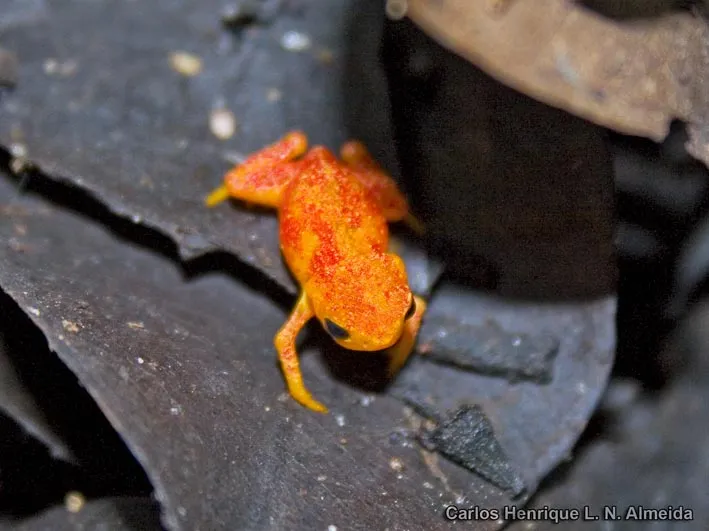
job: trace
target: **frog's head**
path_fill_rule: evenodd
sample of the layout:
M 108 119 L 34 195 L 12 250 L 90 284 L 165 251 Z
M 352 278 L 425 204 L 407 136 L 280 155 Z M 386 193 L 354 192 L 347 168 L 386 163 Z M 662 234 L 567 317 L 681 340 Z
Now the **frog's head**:
M 341 263 L 326 278 L 314 278 L 305 286 L 311 306 L 316 316 L 330 336 L 340 345 L 350 350 L 373 351 L 391 347 L 401 336 L 405 322 L 416 310 L 413 295 L 409 287 L 405 267 L 401 258 L 393 254 L 374 255 Z

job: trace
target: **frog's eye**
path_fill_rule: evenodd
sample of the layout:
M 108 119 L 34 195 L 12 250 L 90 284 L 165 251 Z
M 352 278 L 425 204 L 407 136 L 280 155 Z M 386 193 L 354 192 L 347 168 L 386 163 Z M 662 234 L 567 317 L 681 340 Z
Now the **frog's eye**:
M 344 340 L 349 338 L 350 336 L 349 332 L 340 326 L 330 320 L 326 318 L 324 321 L 327 330 L 330 334 L 332 336 L 336 339 Z
M 409 319 L 415 314 L 416 310 L 416 305 L 415 298 L 412 297 L 411 303 L 405 315 L 404 319 L 407 320 Z

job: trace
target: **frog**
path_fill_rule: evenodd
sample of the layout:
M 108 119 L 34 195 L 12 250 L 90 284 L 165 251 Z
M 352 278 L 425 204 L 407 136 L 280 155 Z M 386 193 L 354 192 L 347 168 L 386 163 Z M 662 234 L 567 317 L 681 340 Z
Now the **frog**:
M 352 139 L 341 146 L 338 157 L 328 148 L 318 145 L 308 149 L 308 139 L 304 132 L 295 130 L 247 157 L 224 175 L 223 183 L 205 198 L 206 206 L 213 207 L 229 198 L 276 210 L 278 216 L 280 249 L 284 260 L 299 288 L 297 300 L 287 320 L 274 336 L 274 344 L 290 396 L 303 406 L 315 412 L 327 413 L 327 407 L 313 397 L 303 381 L 296 344 L 298 335 L 310 320 L 315 318 L 336 343 L 349 350 L 360 352 L 384 351 L 388 357 L 387 374 L 392 379 L 405 364 L 413 350 L 427 305 L 424 298 L 411 292 L 403 259 L 390 249 L 389 223 L 403 222 L 420 235 L 424 232 L 423 224 L 412 214 L 406 199 L 394 180 L 373 158 L 362 142 Z

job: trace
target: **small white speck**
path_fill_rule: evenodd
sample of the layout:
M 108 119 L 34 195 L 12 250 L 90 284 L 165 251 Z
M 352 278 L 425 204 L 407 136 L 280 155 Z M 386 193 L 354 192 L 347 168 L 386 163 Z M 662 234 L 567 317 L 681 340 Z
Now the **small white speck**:
M 580 382 L 576 385 L 576 389 L 579 394 L 585 394 L 587 390 L 587 387 L 585 383 L 584 382 Z
M 209 122 L 211 131 L 215 136 L 221 140 L 226 140 L 232 137 L 236 129 L 236 120 L 233 114 L 229 109 L 222 107 L 218 107 L 211 111 Z
M 142 218 L 141 216 L 137 214 L 133 214 L 130 219 L 133 223 L 138 224 L 142 222 Z
M 178 51 L 179 52 L 174 52 L 169 55 L 169 61 L 172 68 L 183 76 L 190 77 L 198 75 L 202 69 L 202 60 L 197 56 L 188 52 Z
M 77 513 L 81 511 L 85 504 L 85 498 L 83 494 L 79 492 L 75 491 L 71 491 L 66 494 L 65 499 L 65 507 L 68 512 L 73 513 Z
M 333 525 L 329 525 L 327 529 L 327 531 L 338 531 L 338 530 L 337 526 Z
M 13 157 L 20 158 L 25 158 L 27 155 L 27 147 L 21 143 L 15 142 L 10 145 L 10 152 Z
M 344 415 L 340 414 L 339 414 L 335 416 L 335 419 L 338 426 L 341 427 L 345 426 L 345 419 Z
M 36 316 L 40 316 L 40 310 L 34 307 L 28 307 L 28 310 L 32 315 Z
M 70 59 L 65 61 L 59 61 L 53 58 L 49 58 L 43 63 L 44 70 L 47 75 L 69 76 L 75 73 L 78 67 L 78 63 L 74 60 Z
M 270 406 L 265 406 L 264 409 L 266 412 L 270 412 L 271 409 Z
M 294 30 L 286 32 L 282 35 L 280 43 L 283 48 L 289 51 L 300 52 L 308 49 L 311 45 L 310 37 L 306 34 Z
M 80 329 L 79 325 L 75 322 L 64 319 L 63 321 L 62 319 L 62 325 L 65 331 L 73 333 L 78 333 Z
M 385 12 L 388 18 L 395 21 L 401 20 L 405 17 L 408 10 L 408 2 L 405 0 L 387 0 L 385 7 Z
M 324 482 L 327 478 L 328 477 L 324 475 L 320 475 L 315 479 L 320 482 Z
M 391 469 L 398 472 L 402 471 L 404 467 L 403 463 L 401 459 L 397 457 L 394 457 L 389 460 L 389 465 Z
M 370 395 L 366 395 L 360 399 L 360 405 L 364 407 L 368 407 L 374 400 L 374 397 Z
M 187 512 L 186 508 L 182 507 L 184 506 L 179 506 L 177 509 L 178 514 L 183 517 L 186 516 Z
M 137 363 L 142 365 L 144 363 L 144 359 L 141 357 L 139 357 L 136 359 Z
M 520 346 L 522 342 L 520 337 L 515 337 L 512 342 L 512 344 L 515 348 L 516 347 Z
M 499 525 L 503 525 L 505 522 L 505 520 L 503 519 L 498 519 L 496 523 Z
M 275 102 L 279 101 L 282 97 L 282 93 L 279 89 L 275 88 L 271 88 L 266 92 L 266 97 L 267 101 L 272 103 Z
M 569 58 L 564 51 L 556 49 L 555 52 L 555 58 L 556 68 L 559 73 L 566 82 L 574 86 L 580 85 L 579 73 L 574 67 Z
M 181 407 L 177 406 L 174 406 L 170 408 L 170 413 L 173 415 L 179 415 L 181 412 Z
M 424 488 L 429 489 L 433 489 L 434 487 L 431 483 L 427 482 L 424 482 L 423 485 Z
M 402 474 L 398 474 L 397 473 L 396 478 L 400 480 L 403 479 L 403 475 Z

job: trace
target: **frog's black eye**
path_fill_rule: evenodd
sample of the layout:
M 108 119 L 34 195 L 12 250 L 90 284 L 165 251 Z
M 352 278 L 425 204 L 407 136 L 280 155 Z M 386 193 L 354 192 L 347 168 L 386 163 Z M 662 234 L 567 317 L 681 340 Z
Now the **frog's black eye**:
M 410 306 L 407 311 L 404 318 L 406 320 L 410 319 L 415 313 L 416 311 L 416 307 L 415 298 L 412 297 L 411 303 Z
M 330 320 L 326 318 L 324 321 L 327 330 L 330 334 L 332 336 L 336 339 L 342 339 L 340 340 L 348 339 L 350 336 L 349 332 L 340 326 Z

